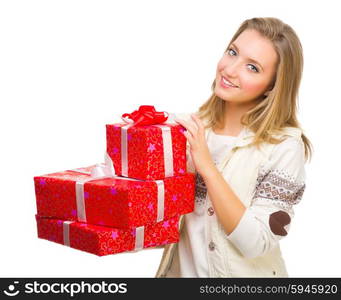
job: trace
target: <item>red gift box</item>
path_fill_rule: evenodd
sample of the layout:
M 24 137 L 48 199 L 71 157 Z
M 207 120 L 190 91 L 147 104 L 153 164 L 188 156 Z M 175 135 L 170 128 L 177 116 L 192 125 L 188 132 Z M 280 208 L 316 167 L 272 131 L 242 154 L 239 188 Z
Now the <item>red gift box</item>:
M 171 123 L 159 125 L 134 126 L 134 124 L 119 123 L 106 125 L 107 152 L 113 162 L 116 174 L 122 176 L 144 180 L 155 180 L 167 177 L 182 175 L 186 173 L 186 138 L 183 134 L 185 128 L 175 123 Z
M 158 223 L 130 229 L 120 229 L 77 222 L 72 222 L 55 219 L 46 218 L 36 215 L 38 237 L 74 248 L 101 256 L 128 251 L 141 250 L 139 249 L 179 242 L 178 219 L 178 215 L 172 218 Z
M 194 210 L 194 199 L 195 179 L 193 173 L 187 173 L 182 176 L 176 176 L 154 181 L 145 181 L 119 177 L 94 179 L 87 173 L 95 167 L 93 166 L 81 169 L 76 169 L 80 172 L 69 170 L 57 173 L 34 177 L 37 208 L 37 215 L 65 220 L 85 222 L 91 224 L 121 228 L 136 227 L 168 219 L 174 216 L 189 213 Z

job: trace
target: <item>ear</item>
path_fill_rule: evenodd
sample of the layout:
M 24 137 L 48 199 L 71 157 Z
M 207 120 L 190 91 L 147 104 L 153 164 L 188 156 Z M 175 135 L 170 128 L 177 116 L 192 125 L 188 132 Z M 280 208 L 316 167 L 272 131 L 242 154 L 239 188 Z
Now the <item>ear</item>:
M 268 96 L 272 90 L 269 90 L 265 92 L 264 95 L 264 96 Z
M 270 93 L 270 91 L 271 93 L 273 89 L 275 84 L 273 81 L 270 86 L 268 86 L 269 91 L 268 89 L 263 95 L 267 97 Z

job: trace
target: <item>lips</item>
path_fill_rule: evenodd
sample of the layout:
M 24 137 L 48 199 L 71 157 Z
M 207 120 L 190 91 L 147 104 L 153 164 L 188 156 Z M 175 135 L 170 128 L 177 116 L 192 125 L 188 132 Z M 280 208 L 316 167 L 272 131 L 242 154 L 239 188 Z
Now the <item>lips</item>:
M 237 86 L 228 80 L 226 77 L 222 76 L 221 75 L 221 80 L 220 82 L 223 87 L 228 88 L 238 88 L 238 86 Z

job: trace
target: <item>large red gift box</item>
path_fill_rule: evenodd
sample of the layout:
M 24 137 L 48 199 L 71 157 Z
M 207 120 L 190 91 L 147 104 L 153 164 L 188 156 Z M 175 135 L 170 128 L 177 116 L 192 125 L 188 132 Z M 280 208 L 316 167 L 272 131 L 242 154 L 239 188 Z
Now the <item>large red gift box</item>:
M 77 222 L 72 222 L 47 218 L 36 215 L 38 237 L 44 239 L 69 246 L 73 248 L 92 253 L 101 256 L 128 251 L 141 250 L 139 249 L 179 242 L 179 237 L 178 224 L 179 216 L 154 224 L 147 225 L 143 227 L 124 229 L 120 229 Z
M 136 227 L 168 219 L 176 215 L 182 215 L 194 211 L 194 200 L 195 180 L 193 172 L 156 181 L 145 181 L 119 177 L 94 179 L 88 173 L 94 166 L 76 170 L 80 172 L 71 170 L 34 177 L 37 208 L 37 215 L 65 220 L 85 222 L 91 224 L 121 228 Z
M 168 177 L 182 175 L 186 174 L 186 138 L 183 133 L 185 128 L 175 123 L 167 123 L 160 125 L 156 125 L 136 126 L 132 124 L 120 123 L 115 124 L 110 124 L 106 125 L 107 148 L 107 152 L 112 160 L 117 175 L 144 180 L 152 180 L 161 179 Z

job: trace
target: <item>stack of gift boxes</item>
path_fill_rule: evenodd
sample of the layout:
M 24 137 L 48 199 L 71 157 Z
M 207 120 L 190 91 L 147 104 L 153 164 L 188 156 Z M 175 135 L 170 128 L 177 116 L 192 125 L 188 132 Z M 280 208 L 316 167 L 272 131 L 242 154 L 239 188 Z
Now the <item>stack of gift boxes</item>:
M 192 212 L 194 208 L 194 173 L 186 173 L 186 139 L 183 134 L 184 128 L 176 123 L 167 123 L 144 125 L 135 123 L 121 123 L 106 125 L 107 149 L 105 163 L 41 176 L 34 177 L 37 209 L 36 219 L 37 223 L 38 237 L 101 256 L 128 251 L 136 251 L 145 248 L 179 242 L 179 216 Z

